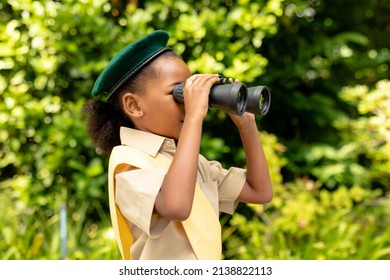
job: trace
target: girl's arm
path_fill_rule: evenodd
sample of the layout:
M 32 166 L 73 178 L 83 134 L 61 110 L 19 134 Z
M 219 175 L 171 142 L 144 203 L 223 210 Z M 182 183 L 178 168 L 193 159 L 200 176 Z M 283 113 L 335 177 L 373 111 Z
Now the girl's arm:
M 155 203 L 155 210 L 162 216 L 172 220 L 183 220 L 187 219 L 191 212 L 196 182 L 199 155 L 203 120 L 207 113 L 208 109 L 208 96 L 212 85 L 218 81 L 218 75 L 209 74 L 191 76 L 186 82 L 184 91 L 185 117 L 178 141 L 177 149 L 169 169 L 163 182 Z
M 255 120 L 255 116 L 249 113 L 245 113 L 241 116 L 231 115 L 231 118 L 238 128 L 246 155 L 247 170 L 246 181 L 242 190 L 238 198 L 239 201 L 249 203 L 263 204 L 271 201 L 273 195 L 272 186 L 267 163 L 263 149 L 258 129 Z

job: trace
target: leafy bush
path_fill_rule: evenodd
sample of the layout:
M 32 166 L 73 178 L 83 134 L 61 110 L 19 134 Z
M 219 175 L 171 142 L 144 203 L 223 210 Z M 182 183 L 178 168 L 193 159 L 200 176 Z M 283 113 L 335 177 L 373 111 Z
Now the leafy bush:
M 0 63 L 2 67 L 0 81 L 0 124 L 2 128 L 0 135 L 0 167 L 1 189 L 0 196 L 7 204 L 1 220 L 4 224 L 0 236 L 0 247 L 2 252 L 6 252 L 2 258 L 20 259 L 41 258 L 59 258 L 59 211 L 62 204 L 67 205 L 69 221 L 69 247 L 74 246 L 80 252 L 87 251 L 93 239 L 89 234 L 91 226 L 96 230 L 96 221 L 107 219 L 106 176 L 105 172 L 106 160 L 97 156 L 86 135 L 84 119 L 81 114 L 81 108 L 96 75 L 105 62 L 103 54 L 92 60 L 96 55 L 96 50 L 105 51 L 98 46 L 99 40 L 112 37 L 119 28 L 106 21 L 101 6 L 102 2 L 93 1 L 84 4 L 78 1 L 66 1 L 62 3 L 51 1 L 9 1 L 1 6 L 1 46 Z M 88 254 L 84 252 L 83 258 L 99 258 L 105 255 Z M 108 227 L 108 223 L 100 223 L 100 227 Z M 94 13 L 97 17 L 91 17 L 89 13 Z M 90 39 L 94 37 L 101 39 L 95 41 Z M 69 248 L 70 257 L 73 251 Z M 104 236 L 104 231 L 99 235 Z
M 249 219 L 243 215 L 235 214 L 229 223 L 230 227 L 225 232 L 230 232 L 231 236 L 225 236 L 226 258 L 237 259 L 326 259 L 390 259 L 390 232 L 388 227 L 390 198 L 380 198 L 380 192 L 363 189 L 357 185 L 350 189 L 342 186 L 333 192 L 323 189 L 321 185 L 307 179 L 301 179 L 291 184 L 287 184 L 275 192 L 276 197 L 268 207 L 250 206 L 257 214 Z
M 223 217 L 225 258 L 388 258 L 388 204 L 389 168 L 388 81 L 382 79 L 388 76 L 388 28 L 383 28 L 387 22 L 388 6 L 385 0 L 349 2 L 350 14 L 339 13 L 341 1 L 283 1 L 279 0 L 241 1 L 139 1 L 138 7 L 126 1 L 90 0 L 38 1 L 28 0 L 22 1 L 9 0 L 0 2 L 0 165 L 0 203 L 4 208 L 0 215 L 0 250 L 2 259 L 61 259 L 61 209 L 67 208 L 67 259 L 114 259 L 120 257 L 113 238 L 108 215 L 106 187 L 107 158 L 102 158 L 88 140 L 81 108 L 90 93 L 94 80 L 112 56 L 128 43 L 155 29 L 166 29 L 171 35 L 169 45 L 185 59 L 193 72 L 216 72 L 239 79 L 249 85 L 267 84 L 272 92 L 272 108 L 266 118 L 258 120 L 275 190 L 275 198 L 268 207 L 241 205 L 234 217 Z M 237 132 L 225 113 L 211 109 L 205 121 L 202 153 L 227 165 L 245 166 L 245 158 Z M 355 87 L 357 82 L 366 85 Z
M 360 117 L 353 119 L 342 116 L 335 123 L 342 131 L 344 140 L 339 147 L 314 147 L 307 155 L 308 161 L 319 161 L 312 165 L 318 173 L 319 181 L 314 181 L 306 177 L 298 178 L 293 182 L 282 184 L 278 169 L 271 170 L 275 191 L 273 201 L 266 207 L 255 205 L 249 205 L 256 215 L 249 217 L 237 214 L 230 220 L 225 231 L 226 257 L 236 259 L 390 259 L 390 246 L 389 211 L 390 197 L 387 193 L 388 189 L 375 188 L 376 185 L 389 187 L 390 170 L 389 135 L 390 131 L 389 120 L 390 106 L 388 93 L 390 89 L 390 81 L 384 80 L 377 83 L 376 88 L 370 91 L 365 86 L 346 87 L 340 92 L 341 97 L 356 107 Z M 281 169 L 284 163 L 281 154 L 267 150 L 267 157 L 272 167 Z M 322 182 L 332 181 L 339 187 L 335 190 L 329 190 Z M 267 148 L 278 144 L 266 142 Z M 367 162 L 371 165 L 368 169 Z

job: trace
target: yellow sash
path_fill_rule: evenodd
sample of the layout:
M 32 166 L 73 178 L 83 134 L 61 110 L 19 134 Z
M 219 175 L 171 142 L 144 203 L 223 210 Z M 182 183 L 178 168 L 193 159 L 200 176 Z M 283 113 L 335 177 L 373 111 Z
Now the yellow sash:
M 109 200 L 111 220 L 117 242 L 123 258 L 127 260 L 131 259 L 130 254 L 130 249 L 133 243 L 133 236 L 126 221 L 115 202 L 115 175 L 127 169 L 128 165 L 138 168 L 147 168 L 156 167 L 168 169 L 172 160 L 159 153 L 154 157 L 128 146 L 121 145 L 114 148 L 111 154 L 109 166 Z M 221 228 L 218 217 L 208 200 L 198 185 L 196 185 L 193 204 L 191 213 L 188 219 L 182 222 L 183 227 L 196 256 L 200 260 L 210 260 L 221 259 Z

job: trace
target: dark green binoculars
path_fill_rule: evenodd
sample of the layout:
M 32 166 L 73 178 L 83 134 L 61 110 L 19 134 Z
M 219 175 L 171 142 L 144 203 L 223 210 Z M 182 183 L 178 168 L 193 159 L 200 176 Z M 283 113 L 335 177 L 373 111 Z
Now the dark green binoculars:
M 220 82 L 212 87 L 209 96 L 209 106 L 226 112 L 232 114 L 242 115 L 245 112 L 249 112 L 254 114 L 263 116 L 267 114 L 269 110 L 271 101 L 271 97 L 269 89 L 265 86 L 257 86 L 248 88 L 245 84 L 241 83 L 230 82 L 230 79 L 221 77 Z M 174 86 L 173 92 L 173 96 L 176 101 L 180 103 L 184 103 L 183 91 L 184 93 L 184 83 L 181 83 Z

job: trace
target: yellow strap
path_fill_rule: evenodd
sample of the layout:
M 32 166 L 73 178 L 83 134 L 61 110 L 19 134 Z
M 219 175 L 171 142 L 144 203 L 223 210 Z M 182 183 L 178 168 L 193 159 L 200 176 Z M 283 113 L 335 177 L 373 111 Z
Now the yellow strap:
M 221 259 L 222 248 L 221 233 L 221 228 L 218 216 L 217 216 L 208 200 L 198 185 L 196 185 L 192 209 L 190 216 L 188 219 L 182 222 L 184 228 L 191 245 L 198 259 L 205 260 L 217 260 Z
M 115 175 L 118 171 L 118 165 L 121 170 L 121 165 L 132 166 L 139 168 L 144 168 L 153 166 L 168 169 L 172 160 L 160 153 L 154 158 L 145 153 L 139 151 L 128 146 L 116 146 L 112 152 L 110 160 L 109 173 L 111 178 L 109 178 L 109 194 L 111 218 L 118 245 L 124 259 L 130 259 L 130 248 L 133 242 L 133 238 L 125 219 L 118 208 L 115 202 Z M 205 195 L 197 184 L 195 190 L 194 199 L 190 217 L 182 223 L 193 250 L 198 259 L 221 259 L 221 229 L 218 217 Z
M 119 171 L 116 167 L 121 164 L 115 164 L 115 161 L 110 159 L 109 172 L 109 186 L 108 190 L 109 196 L 109 204 L 111 220 L 117 243 L 123 259 L 127 260 L 131 259 L 130 253 L 130 249 L 133 243 L 133 237 L 128 225 L 126 221 L 119 208 L 115 202 L 115 174 L 119 173 Z
M 115 175 L 131 166 L 138 168 L 143 168 L 150 167 L 150 163 L 146 160 L 140 157 L 134 157 L 134 152 L 130 147 L 124 146 L 118 146 L 114 147 L 110 157 L 109 168 L 108 188 L 109 198 L 109 204 L 111 220 L 117 243 L 123 259 L 127 260 L 131 260 L 130 249 L 134 241 L 134 239 L 126 220 L 120 210 L 115 201 L 115 195 L 116 191 L 115 184 Z

